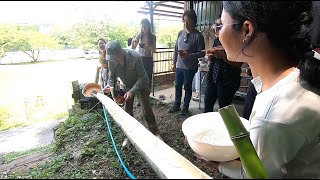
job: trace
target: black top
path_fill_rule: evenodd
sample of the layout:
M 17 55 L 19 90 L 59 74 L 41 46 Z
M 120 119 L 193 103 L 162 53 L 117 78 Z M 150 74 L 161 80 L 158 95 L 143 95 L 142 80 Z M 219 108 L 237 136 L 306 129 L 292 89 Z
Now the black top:
M 212 82 L 216 83 L 221 84 L 224 86 L 232 87 L 240 85 L 239 84 L 239 82 L 241 78 L 240 74 L 241 72 L 241 68 L 237 68 L 232 66 L 229 64 L 224 60 L 223 59 L 214 57 L 214 59 L 209 63 L 209 67 L 208 76 L 207 78 L 208 82 Z M 221 46 L 221 44 L 218 38 L 217 38 L 214 40 L 213 47 L 220 46 Z
M 312 9 L 313 21 L 311 27 L 311 39 L 313 48 L 320 48 L 320 1 L 312 1 Z

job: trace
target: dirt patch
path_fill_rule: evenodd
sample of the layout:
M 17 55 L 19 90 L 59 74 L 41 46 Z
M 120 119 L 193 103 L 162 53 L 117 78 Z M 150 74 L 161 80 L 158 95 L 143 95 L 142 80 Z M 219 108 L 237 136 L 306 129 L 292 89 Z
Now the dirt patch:
M 45 151 L 37 153 L 36 153 L 29 156 L 23 157 L 13 161 L 7 164 L 4 164 L 0 166 L 0 171 L 1 175 L 0 178 L 3 179 L 8 177 L 8 174 L 17 173 L 22 173 L 26 172 L 35 167 L 48 161 L 54 157 L 54 153 L 49 151 Z
M 163 75 L 155 76 L 154 79 L 154 90 L 157 91 L 169 88 L 173 86 L 175 79 L 175 74 L 166 74 L 168 75 Z
M 34 167 L 35 172 L 22 176 L 17 176 L 20 178 L 45 179 L 49 178 L 52 179 L 96 179 L 130 179 L 121 166 L 115 152 L 107 129 L 105 120 L 101 118 L 103 115 L 102 111 L 98 112 L 84 112 L 80 110 L 78 106 L 71 110 L 69 118 L 61 124 L 55 135 L 57 151 L 53 154 L 52 153 L 40 155 L 33 154 L 33 157 L 29 157 L 24 160 L 20 159 L 20 163 L 11 163 L 11 169 L 8 163 L 7 168 L 11 170 L 5 173 L 4 177 L 12 178 L 6 174 L 12 173 L 13 171 L 24 172 Z M 184 136 L 181 129 L 182 123 L 187 117 L 182 117 L 177 113 L 171 114 L 167 112 L 168 106 L 159 101 L 151 98 L 151 105 L 162 137 L 164 142 L 214 179 L 224 179 L 226 177 L 216 170 L 212 170 L 204 163 L 196 158 L 193 151 L 184 140 Z M 133 147 L 121 149 L 121 145 L 125 135 L 110 117 L 109 121 L 114 139 L 123 160 L 127 167 L 134 176 L 139 179 L 158 179 L 158 176 L 148 164 Z M 147 126 L 143 116 L 141 106 L 137 106 L 137 100 L 134 106 L 134 117 L 146 127 Z M 172 86 L 173 81 L 169 80 L 161 81 L 161 85 L 158 89 L 164 88 L 167 84 Z M 38 165 L 46 161 L 45 165 Z M 51 160 L 52 156 L 56 159 Z
M 158 103 L 154 99 L 153 106 L 153 111 L 160 130 L 161 135 L 165 143 L 169 145 L 172 148 L 183 156 L 200 169 L 206 173 L 214 179 L 228 179 L 217 170 L 211 169 L 205 164 L 201 161 L 196 158 L 193 151 L 189 146 L 184 140 L 184 136 L 182 130 L 182 124 L 184 120 L 190 116 L 182 117 L 177 113 L 172 114 L 168 113 L 168 106 L 164 105 L 155 105 Z M 134 110 L 134 117 L 142 124 L 147 127 L 146 121 L 145 121 L 140 107 L 136 107 Z

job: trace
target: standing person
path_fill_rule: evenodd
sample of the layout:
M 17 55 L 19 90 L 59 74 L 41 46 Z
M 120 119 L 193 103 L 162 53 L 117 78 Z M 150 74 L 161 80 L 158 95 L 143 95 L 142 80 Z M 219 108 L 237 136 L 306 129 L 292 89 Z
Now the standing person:
M 236 62 L 240 61 L 248 63 L 257 75 L 252 81 L 257 91 L 256 98 L 249 121 L 248 129 L 252 143 L 267 173 L 269 178 L 299 178 L 308 179 L 320 177 L 320 145 L 319 141 L 320 131 L 320 55 L 312 51 L 309 32 L 312 19 L 311 12 L 311 1 L 223 1 L 222 26 L 217 27 L 219 38 L 227 54 L 227 59 Z M 234 160 L 229 162 L 218 163 L 213 161 L 207 162 L 219 169 L 219 171 L 232 178 L 248 178 L 239 160 Z
M 100 54 L 99 60 L 100 64 L 101 64 L 99 76 L 99 83 L 103 88 L 107 85 L 108 73 L 108 62 L 106 60 L 106 45 L 107 41 L 103 38 L 99 38 L 97 41 L 97 43 L 99 50 L 99 56 Z
M 257 92 L 254 85 L 251 81 L 249 81 L 248 86 L 247 94 L 246 94 L 242 117 L 248 120 L 249 120 L 251 114 L 255 99 L 256 99 Z M 250 69 L 249 74 L 251 76 L 254 78 L 257 76 L 251 71 L 254 71 Z
M 109 88 L 108 82 L 108 78 L 109 72 L 108 63 L 106 60 L 106 46 L 107 40 L 100 38 L 97 42 L 99 48 L 99 52 L 100 58 L 99 56 L 99 61 L 101 65 L 99 76 L 99 84 L 102 85 L 104 93 L 106 90 L 106 88 Z M 125 88 L 123 83 L 118 77 L 118 84 L 119 84 L 117 89 L 123 89 Z
M 132 41 L 132 49 L 136 49 L 139 44 L 139 53 L 141 57 L 143 64 L 147 74 L 150 86 L 151 88 L 152 80 L 154 62 L 153 59 L 153 54 L 156 50 L 156 37 L 152 32 L 151 25 L 148 19 L 145 18 L 141 20 L 141 32 L 137 34 L 135 38 Z
M 189 104 L 191 99 L 192 93 L 192 83 L 194 76 L 197 71 L 198 67 L 198 58 L 202 57 L 206 54 L 203 50 L 205 49 L 204 36 L 195 28 L 197 23 L 197 18 L 196 14 L 194 10 L 188 10 L 183 13 L 182 19 L 184 23 L 184 30 L 180 31 L 177 38 L 174 52 L 173 61 L 173 70 L 176 72 L 175 77 L 175 100 L 174 105 L 167 111 L 170 113 L 181 111 L 180 115 L 183 116 L 187 115 L 189 112 Z M 184 86 L 185 92 L 184 102 L 182 110 L 180 108 L 181 104 L 182 90 L 182 86 Z
M 122 49 L 118 41 L 110 41 L 107 45 L 107 53 L 106 60 L 109 61 L 109 67 L 110 73 L 108 81 L 110 86 L 111 94 L 115 101 L 114 91 L 115 81 L 116 76 L 120 78 L 126 87 L 124 96 L 125 100 L 125 111 L 133 117 L 133 108 L 134 96 L 137 95 L 142 106 L 144 116 L 147 122 L 148 127 L 151 132 L 155 135 L 160 138 L 160 135 L 153 111 L 149 102 L 149 97 L 150 91 L 148 78 L 145 70 L 142 64 L 141 58 L 138 53 L 133 50 L 129 49 Z
M 313 18 L 311 26 L 311 40 L 312 48 L 319 53 L 320 53 L 320 1 L 312 1 L 312 10 L 311 8 Z M 252 109 L 257 93 L 253 83 L 249 81 L 249 85 L 247 95 L 245 101 L 243 113 L 243 118 L 248 119 L 249 119 Z M 254 73 L 253 72 L 253 77 L 255 77 Z
M 204 101 L 205 107 L 204 112 L 213 112 L 213 108 L 217 98 L 219 103 L 219 108 L 221 108 L 230 105 L 234 96 L 240 85 L 241 75 L 240 77 L 242 63 L 236 62 L 232 62 L 227 60 L 225 52 L 222 46 L 216 33 L 215 34 L 216 38 L 213 44 L 213 48 L 207 50 L 206 52 L 209 59 L 209 68 L 205 96 Z M 221 19 L 217 17 L 214 26 L 221 26 Z

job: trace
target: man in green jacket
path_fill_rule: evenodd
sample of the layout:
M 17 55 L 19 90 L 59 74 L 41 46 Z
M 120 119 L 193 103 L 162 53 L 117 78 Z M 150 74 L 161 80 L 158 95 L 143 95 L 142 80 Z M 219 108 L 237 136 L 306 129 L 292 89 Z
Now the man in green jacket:
M 110 41 L 107 45 L 106 52 L 106 58 L 109 62 L 109 76 L 108 81 L 113 99 L 115 100 L 114 91 L 116 77 L 119 77 L 125 85 L 126 89 L 125 88 L 126 94 L 124 95 L 125 101 L 125 111 L 133 117 L 133 104 L 135 95 L 138 95 L 139 100 L 142 107 L 144 116 L 147 122 L 148 127 L 151 132 L 155 135 L 161 139 L 157 124 L 156 125 L 155 117 L 153 112 L 149 101 L 149 97 L 150 91 L 148 78 L 141 59 L 140 55 L 136 51 L 129 49 L 122 49 L 118 41 Z

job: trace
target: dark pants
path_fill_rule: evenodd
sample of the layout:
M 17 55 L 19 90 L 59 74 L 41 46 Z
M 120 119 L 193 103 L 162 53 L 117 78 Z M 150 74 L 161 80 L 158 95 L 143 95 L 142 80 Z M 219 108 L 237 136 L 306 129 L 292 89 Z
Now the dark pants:
M 194 76 L 197 71 L 197 69 L 193 70 L 189 70 L 178 68 L 176 68 L 175 81 L 175 104 L 173 104 L 177 107 L 180 107 L 181 103 L 182 91 L 182 84 L 184 87 L 185 92 L 183 108 L 188 109 L 192 94 L 192 83 Z
M 147 88 L 148 89 L 141 90 L 138 92 L 138 96 L 140 104 L 141 104 L 144 117 L 146 120 L 148 127 L 150 131 L 151 132 L 156 135 L 160 133 L 159 132 L 158 127 L 156 122 L 155 117 L 150 104 L 149 99 L 150 90 Z M 127 100 L 125 104 L 125 111 L 132 116 L 133 116 L 133 109 L 134 97 L 133 99 Z
M 143 64 L 147 74 L 149 82 L 150 88 L 152 84 L 153 66 L 154 66 L 153 57 L 141 57 L 142 61 Z
M 257 93 L 255 88 L 252 82 L 250 81 L 249 80 L 249 85 L 247 93 L 245 100 L 245 102 L 243 112 L 243 118 L 247 119 L 248 120 L 251 114 L 252 109 Z
M 213 108 L 216 101 L 218 99 L 219 104 L 219 108 L 221 108 L 230 105 L 234 96 L 240 85 L 240 80 L 238 86 L 228 87 L 222 85 L 218 83 L 215 83 L 211 81 L 208 81 L 207 83 L 204 101 L 205 107 L 204 113 L 205 112 L 213 112 Z

